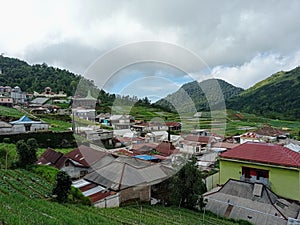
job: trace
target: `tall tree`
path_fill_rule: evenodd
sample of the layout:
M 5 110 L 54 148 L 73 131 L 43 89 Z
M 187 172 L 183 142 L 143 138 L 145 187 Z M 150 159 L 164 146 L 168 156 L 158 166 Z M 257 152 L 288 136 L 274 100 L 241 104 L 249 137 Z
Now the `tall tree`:
M 33 164 L 34 163 L 37 161 L 37 157 L 36 152 L 37 144 L 36 139 L 32 138 L 29 138 L 26 143 L 24 140 L 21 140 L 16 143 L 16 145 L 17 151 L 19 159 L 19 165 L 22 167 Z
M 70 177 L 66 172 L 62 171 L 58 171 L 57 175 L 56 176 L 56 183 L 52 191 L 52 194 L 56 196 L 56 200 L 61 203 L 66 202 L 67 200 L 68 194 L 70 193 L 71 187 L 72 182 Z
M 36 162 L 37 160 L 37 146 L 38 148 L 37 140 L 34 138 L 29 138 L 26 143 L 27 143 L 28 147 L 28 151 L 29 163 L 32 164 Z
M 206 186 L 202 179 L 201 171 L 197 168 L 196 163 L 196 158 L 192 157 L 181 169 L 173 178 L 171 184 L 171 189 L 170 187 L 171 193 L 170 198 L 171 204 L 191 209 L 201 209 L 205 206 L 203 201 L 202 194 L 207 191 Z

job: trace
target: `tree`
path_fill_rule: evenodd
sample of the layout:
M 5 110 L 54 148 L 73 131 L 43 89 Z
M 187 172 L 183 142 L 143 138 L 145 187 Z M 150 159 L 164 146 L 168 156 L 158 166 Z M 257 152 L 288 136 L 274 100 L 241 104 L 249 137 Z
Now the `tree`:
M 23 140 L 18 141 L 16 144 L 17 151 L 19 158 L 19 165 L 22 167 L 33 164 L 34 163 L 37 161 L 37 157 L 36 152 L 37 144 L 36 139 L 32 138 L 31 138 L 27 140 L 27 143 Z
M 56 183 L 52 191 L 52 193 L 56 198 L 57 201 L 61 203 L 66 202 L 67 200 L 68 194 L 70 193 L 72 182 L 70 177 L 67 173 L 63 171 L 59 171 L 56 176 Z
M 172 190 L 170 194 L 170 202 L 175 205 L 191 209 L 198 209 L 202 210 L 205 205 L 203 199 L 202 194 L 207 191 L 206 186 L 202 180 L 202 175 L 196 165 L 196 158 L 192 157 L 181 169 L 172 179 L 171 186 L 170 190 Z
M 35 138 L 31 138 L 27 140 L 28 150 L 29 163 L 32 164 L 36 162 L 37 160 L 37 149 L 38 145 L 36 140 Z

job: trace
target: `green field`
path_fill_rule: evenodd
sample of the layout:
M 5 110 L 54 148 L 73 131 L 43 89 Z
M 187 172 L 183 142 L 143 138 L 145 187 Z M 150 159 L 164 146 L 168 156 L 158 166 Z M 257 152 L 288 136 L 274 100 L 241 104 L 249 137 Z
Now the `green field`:
M 27 113 L 23 112 L 22 112 L 14 108 L 2 106 L 0 106 L 0 116 L 7 116 L 12 117 L 16 119 L 18 119 Z
M 38 225 L 45 224 L 49 225 L 66 224 L 70 225 L 75 224 L 85 225 L 92 224 L 99 224 L 103 225 L 108 224 L 160 224 L 203 224 L 203 214 L 189 210 L 172 207 L 141 205 L 137 204 L 118 208 L 108 209 L 100 209 L 90 206 L 86 206 L 79 204 L 61 204 L 51 201 L 50 196 L 53 184 L 34 173 L 24 170 L 18 169 L 16 170 L 0 170 L 0 220 L 2 224 L 7 224 L 11 225 L 18 224 Z M 215 216 L 209 213 L 205 213 L 204 218 L 205 224 L 229 224 L 227 225 L 239 224 L 237 221 L 229 220 Z

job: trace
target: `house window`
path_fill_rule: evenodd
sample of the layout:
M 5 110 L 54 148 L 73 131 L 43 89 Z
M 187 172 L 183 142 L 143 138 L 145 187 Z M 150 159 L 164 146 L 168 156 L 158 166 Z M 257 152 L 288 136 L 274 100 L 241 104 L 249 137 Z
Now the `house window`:
M 244 178 L 249 179 L 254 178 L 255 180 L 259 180 L 263 178 L 269 178 L 269 171 L 260 169 L 246 167 L 242 167 L 242 176 L 243 174 Z
M 69 165 L 69 161 L 66 161 L 65 163 L 65 167 L 68 167 Z
M 198 145 L 196 148 L 196 152 L 199 152 L 200 149 Z

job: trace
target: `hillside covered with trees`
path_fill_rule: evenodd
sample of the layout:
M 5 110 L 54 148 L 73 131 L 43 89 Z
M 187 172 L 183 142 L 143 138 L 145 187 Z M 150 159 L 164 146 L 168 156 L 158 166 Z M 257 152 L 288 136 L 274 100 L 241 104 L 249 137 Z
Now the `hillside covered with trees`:
M 225 81 L 218 79 L 209 79 L 201 82 L 194 81 L 184 84 L 179 90 L 174 93 L 169 95 L 165 98 L 158 101 L 155 104 L 173 111 L 177 110 L 182 112 L 201 111 L 210 111 L 210 107 L 216 106 L 225 100 L 226 100 L 241 93 L 244 89 L 233 86 Z
M 228 100 L 226 106 L 231 109 L 238 110 L 245 112 L 256 114 L 271 118 L 278 119 L 290 119 L 294 120 L 300 118 L 300 67 L 298 67 L 288 72 L 281 71 L 276 73 L 264 80 L 258 83 L 235 97 Z
M 0 56 L 0 68 L 2 73 L 0 75 L 0 85 L 5 86 L 7 85 L 12 87 L 19 86 L 24 91 L 31 93 L 34 91 L 43 92 L 45 87 L 50 86 L 54 92 L 63 91 L 67 93 L 68 95 L 72 95 L 75 91 L 78 83 L 81 78 L 81 76 L 72 73 L 68 71 L 57 68 L 51 67 L 44 63 L 42 64 L 30 65 L 27 63 L 18 59 Z

